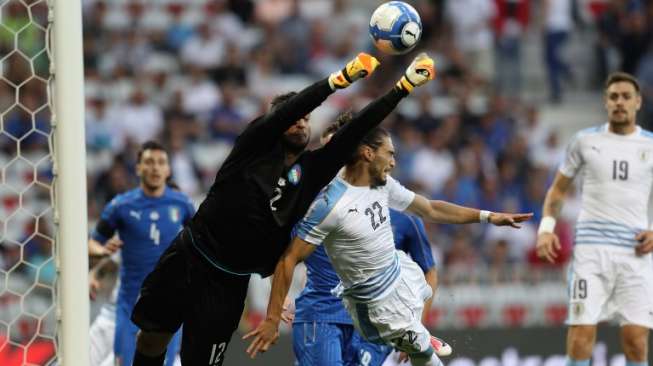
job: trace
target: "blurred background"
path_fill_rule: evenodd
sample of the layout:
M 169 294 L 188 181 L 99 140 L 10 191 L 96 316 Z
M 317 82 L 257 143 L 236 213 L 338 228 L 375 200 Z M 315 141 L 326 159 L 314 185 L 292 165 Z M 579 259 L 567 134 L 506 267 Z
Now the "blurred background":
M 646 129 L 653 120 L 653 0 L 408 0 L 422 16 L 423 35 L 417 49 L 404 56 L 384 56 L 372 48 L 367 29 L 372 10 L 382 2 L 374 0 L 159 0 L 155 1 L 83 0 L 88 204 L 90 231 L 110 198 L 137 185 L 134 169 L 136 150 L 144 140 L 160 139 L 170 150 L 174 181 L 199 204 L 237 136 L 251 119 L 267 110 L 270 99 L 277 94 L 300 89 L 340 68 L 361 50 L 375 54 L 382 62 L 382 72 L 332 96 L 310 116 L 314 138 L 343 110 L 357 110 L 392 86 L 417 52 L 426 51 L 437 60 L 437 79 L 405 100 L 383 123 L 392 133 L 397 153 L 397 167 L 393 175 L 406 186 L 428 197 L 489 210 L 534 212 L 534 219 L 518 231 L 481 225 L 456 226 L 427 224 L 441 283 L 427 325 L 439 331 L 529 328 L 561 331 L 566 314 L 565 270 L 573 242 L 573 227 L 580 203 L 576 191 L 567 200 L 557 230 L 563 248 L 556 264 L 543 264 L 533 251 L 544 195 L 573 131 L 604 122 L 601 87 L 608 72 L 622 70 L 639 76 L 645 103 L 639 121 Z M 3 230 L 0 239 L 0 365 L 14 345 L 38 342 L 34 332 L 44 336 L 47 347 L 54 325 L 52 287 L 56 273 L 52 256 L 51 162 L 47 151 L 50 125 L 48 53 L 45 44 L 48 11 L 46 0 L 0 0 L 0 162 L 3 170 L 0 188 L 0 218 Z M 241 325 L 243 332 L 257 324 L 264 314 L 270 281 L 254 278 L 250 290 L 249 305 Z M 289 344 L 279 347 L 289 361 L 293 357 Z M 558 340 L 557 352 L 562 355 L 564 340 Z

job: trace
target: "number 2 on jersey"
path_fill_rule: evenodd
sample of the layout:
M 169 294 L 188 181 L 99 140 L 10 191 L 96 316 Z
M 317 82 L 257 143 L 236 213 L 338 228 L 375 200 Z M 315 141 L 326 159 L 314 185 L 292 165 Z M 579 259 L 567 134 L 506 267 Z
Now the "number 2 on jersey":
M 365 210 L 365 214 L 366 216 L 370 216 L 371 223 L 373 230 L 375 230 L 379 227 L 381 223 L 385 222 L 386 218 L 382 213 L 382 208 L 378 201 L 376 201 L 371 205 L 373 206 L 369 207 Z M 378 221 L 377 223 L 374 210 L 375 208 L 378 212 Z

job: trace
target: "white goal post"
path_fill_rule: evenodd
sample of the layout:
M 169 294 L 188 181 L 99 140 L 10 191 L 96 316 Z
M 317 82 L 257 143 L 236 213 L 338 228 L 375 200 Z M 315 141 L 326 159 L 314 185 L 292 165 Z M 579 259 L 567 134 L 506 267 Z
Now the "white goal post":
M 54 64 L 54 106 L 52 115 L 55 200 L 54 198 L 56 232 L 55 246 L 57 255 L 58 273 L 57 290 L 59 311 L 58 316 L 58 357 L 60 365 L 73 366 L 86 366 L 89 362 L 89 313 L 90 309 L 88 287 L 86 159 L 84 119 L 84 108 L 85 104 L 82 38 L 82 17 L 81 0 L 54 0 L 50 19 L 53 20 L 51 71 Z

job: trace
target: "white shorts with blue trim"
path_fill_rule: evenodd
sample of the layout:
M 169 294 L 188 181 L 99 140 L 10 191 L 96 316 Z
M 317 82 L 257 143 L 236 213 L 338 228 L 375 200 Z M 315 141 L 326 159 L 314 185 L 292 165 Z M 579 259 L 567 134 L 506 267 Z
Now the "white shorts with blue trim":
M 398 251 L 401 272 L 396 281 L 391 285 L 395 287 L 390 291 L 385 293 L 383 297 L 369 302 L 359 302 L 348 296 L 343 296 L 343 302 L 353 320 L 355 327 L 364 338 L 371 342 L 388 344 L 400 350 L 410 354 L 425 352 L 430 349 L 430 333 L 421 322 L 422 313 L 425 301 L 432 296 L 432 290 L 426 281 L 423 272 L 416 263 L 409 258 L 404 252 Z
M 569 302 L 567 324 L 572 325 L 594 325 L 601 321 L 608 320 L 616 320 L 622 325 L 630 324 L 653 328 L 653 259 L 650 253 L 644 256 L 636 256 L 634 248 L 611 245 L 589 244 L 582 244 L 574 246 L 573 259 L 569 269 L 568 284 L 568 290 Z

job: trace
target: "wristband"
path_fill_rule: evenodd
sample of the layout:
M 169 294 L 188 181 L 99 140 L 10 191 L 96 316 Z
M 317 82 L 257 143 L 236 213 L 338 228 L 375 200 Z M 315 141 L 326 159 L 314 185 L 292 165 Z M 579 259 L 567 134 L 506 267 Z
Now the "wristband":
M 488 223 L 491 212 L 487 210 L 480 210 L 479 215 L 479 222 L 482 223 Z
M 554 217 L 550 216 L 546 216 L 541 219 L 540 225 L 538 229 L 538 235 L 544 233 L 553 233 L 556 224 L 556 220 Z

